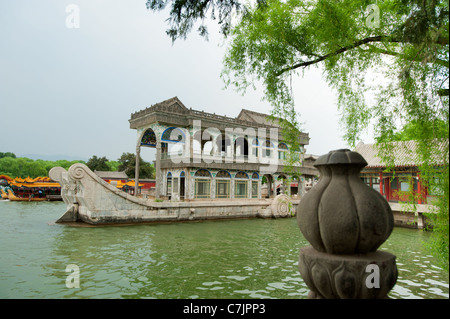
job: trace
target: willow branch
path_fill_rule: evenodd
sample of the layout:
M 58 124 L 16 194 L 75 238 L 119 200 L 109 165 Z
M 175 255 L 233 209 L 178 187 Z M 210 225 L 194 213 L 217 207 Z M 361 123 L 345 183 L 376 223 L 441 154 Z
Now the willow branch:
M 370 48 L 372 52 L 388 55 L 397 57 L 401 57 L 402 59 L 415 62 L 419 62 L 423 60 L 419 57 L 409 57 L 403 54 L 394 51 L 382 49 L 374 46 L 372 45 L 368 45 Z M 449 68 L 449 62 L 441 59 L 436 58 L 432 61 L 429 63 L 433 63 Z
M 401 40 L 388 36 L 375 36 L 373 37 L 368 37 L 358 41 L 350 45 L 341 48 L 335 51 L 325 55 L 321 56 L 316 59 L 308 61 L 301 62 L 289 67 L 283 69 L 275 75 L 278 76 L 286 72 L 302 67 L 306 67 L 310 65 L 316 64 L 329 58 L 340 54 L 358 47 L 365 44 L 384 41 L 393 42 L 399 43 Z

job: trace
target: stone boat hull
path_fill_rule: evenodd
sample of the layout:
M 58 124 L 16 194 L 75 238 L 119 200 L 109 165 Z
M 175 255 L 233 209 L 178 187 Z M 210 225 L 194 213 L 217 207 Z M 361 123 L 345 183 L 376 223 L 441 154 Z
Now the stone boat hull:
M 287 195 L 279 195 L 273 199 L 217 200 L 207 200 L 187 202 L 174 202 L 170 201 L 156 202 L 152 200 L 134 197 L 109 184 L 99 177 L 84 164 L 78 163 L 71 166 L 68 171 L 60 167 L 52 168 L 49 174 L 51 178 L 61 184 L 61 196 L 67 207 L 67 211 L 55 222 L 62 223 L 84 222 L 93 225 L 142 223 L 188 221 L 216 219 L 254 218 L 258 217 L 267 218 L 289 217 L 294 216 L 298 201 L 291 201 Z

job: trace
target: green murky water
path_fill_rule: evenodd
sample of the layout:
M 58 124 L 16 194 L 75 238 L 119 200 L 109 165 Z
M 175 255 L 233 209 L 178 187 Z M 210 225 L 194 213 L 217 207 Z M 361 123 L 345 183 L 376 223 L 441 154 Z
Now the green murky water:
M 57 225 L 53 222 L 66 210 L 62 202 L 27 203 L 0 201 L 0 212 L 2 219 L 0 226 L 0 298 L 307 298 L 308 289 L 297 270 L 299 248 L 308 244 L 299 231 L 295 218 L 285 219 L 262 219 L 113 227 L 79 228 Z M 398 282 L 390 294 L 390 298 L 449 298 L 449 274 L 435 266 L 434 259 L 421 247 L 421 242 L 427 240 L 429 233 L 418 230 L 396 228 L 382 248 L 396 255 L 399 272 Z M 66 279 L 74 273 L 65 271 L 71 263 L 79 267 L 80 288 L 67 288 Z

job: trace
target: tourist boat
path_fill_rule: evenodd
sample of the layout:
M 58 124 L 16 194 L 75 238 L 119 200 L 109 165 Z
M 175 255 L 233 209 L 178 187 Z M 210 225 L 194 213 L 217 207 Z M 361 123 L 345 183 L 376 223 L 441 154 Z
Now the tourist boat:
M 35 201 L 58 200 L 62 200 L 60 193 L 61 189 L 60 184 L 53 181 L 48 177 L 38 177 L 33 179 L 29 177 L 23 179 L 18 177 L 14 179 L 9 182 L 10 189 L 8 191 L 8 196 L 9 200 L 14 201 Z
M 9 182 L 13 179 L 6 175 L 0 175 L 0 198 L 1 200 L 5 200 L 8 199 L 7 189 L 9 188 Z
M 1 199 L 5 200 L 8 199 L 8 195 L 5 191 L 3 187 L 0 187 L 0 191 Z
M 21 197 L 17 197 L 11 189 L 9 189 L 8 192 L 8 197 L 10 201 L 45 201 L 48 199 L 45 197 L 34 197 L 34 195 L 33 194 L 29 194 L 27 198 L 26 196 Z

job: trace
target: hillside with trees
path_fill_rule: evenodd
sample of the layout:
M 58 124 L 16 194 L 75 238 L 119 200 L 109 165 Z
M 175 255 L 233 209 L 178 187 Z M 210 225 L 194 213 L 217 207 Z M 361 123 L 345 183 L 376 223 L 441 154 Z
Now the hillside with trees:
M 76 163 L 82 163 L 87 165 L 91 170 L 104 171 L 125 171 L 130 178 L 134 178 L 135 160 L 135 154 L 123 153 L 121 157 L 117 161 L 109 160 L 105 157 L 92 156 L 87 162 L 80 160 L 69 161 L 67 160 L 60 160 L 52 161 L 39 159 L 35 160 L 24 157 L 17 157 L 13 152 L 0 152 L 0 175 L 7 175 L 13 178 L 17 177 L 24 178 L 29 177 L 34 178 L 42 176 L 47 176 L 51 168 L 60 166 L 67 170 L 68 170 L 70 166 Z M 153 178 L 154 174 L 154 169 L 151 163 L 146 162 L 141 159 L 140 170 L 140 174 L 141 178 Z

